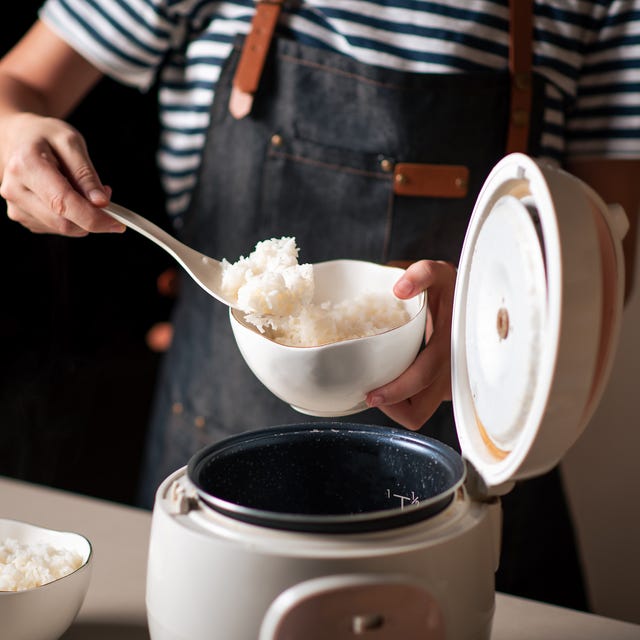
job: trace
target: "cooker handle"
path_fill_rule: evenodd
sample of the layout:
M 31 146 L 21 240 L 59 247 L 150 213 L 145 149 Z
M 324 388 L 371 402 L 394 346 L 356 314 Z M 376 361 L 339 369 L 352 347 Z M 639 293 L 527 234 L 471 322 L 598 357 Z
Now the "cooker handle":
M 345 574 L 315 578 L 296 584 L 280 594 L 273 602 L 264 616 L 260 631 L 259 640 L 289 640 L 293 638 L 303 638 L 307 640 L 348 640 L 373 638 L 380 640 L 444 640 L 444 622 L 440 606 L 426 585 L 412 577 L 396 574 Z

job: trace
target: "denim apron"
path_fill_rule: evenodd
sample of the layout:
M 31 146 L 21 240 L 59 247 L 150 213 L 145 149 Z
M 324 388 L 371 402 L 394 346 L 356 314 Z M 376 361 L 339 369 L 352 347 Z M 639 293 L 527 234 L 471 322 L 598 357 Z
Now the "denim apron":
M 277 37 L 272 44 L 249 115 L 239 120 L 230 114 L 228 106 L 243 39 L 239 38 L 218 82 L 199 179 L 182 229 L 183 242 L 208 255 L 233 261 L 251 252 L 259 240 L 293 235 L 300 249 L 300 263 L 349 258 L 383 263 L 428 258 L 457 263 L 471 211 L 488 172 L 505 153 L 510 107 L 510 73 L 416 74 L 362 64 L 336 53 Z M 154 489 L 168 474 L 183 465 L 201 447 L 239 432 L 275 425 L 315 420 L 295 411 L 273 395 L 252 375 L 234 343 L 226 307 L 203 292 L 189 277 L 182 277 L 179 300 L 173 313 L 174 339 L 161 371 L 142 484 L 142 505 L 152 506 Z M 397 163 L 425 163 L 467 167 L 468 177 L 464 197 L 417 197 L 396 195 L 394 188 Z M 444 403 L 421 431 L 457 447 L 450 403 Z M 528 153 L 536 155 L 540 136 L 544 81 L 534 76 Z M 376 409 L 343 419 L 368 424 L 394 424 Z

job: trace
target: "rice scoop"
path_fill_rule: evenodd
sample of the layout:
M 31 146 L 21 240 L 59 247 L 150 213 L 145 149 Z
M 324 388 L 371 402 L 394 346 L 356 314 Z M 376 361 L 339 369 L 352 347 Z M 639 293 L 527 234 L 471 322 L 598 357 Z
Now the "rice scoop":
M 233 264 L 223 259 L 222 288 L 225 294 L 237 300 L 238 306 L 245 314 L 245 320 L 255 326 L 258 331 L 276 342 L 291 346 L 317 346 L 339 341 L 369 336 L 398 327 L 410 319 L 404 304 L 391 293 L 365 290 L 355 298 L 336 302 L 325 301 L 314 302 L 313 264 L 298 264 L 299 250 L 293 237 L 260 241 L 248 257 L 242 257 Z

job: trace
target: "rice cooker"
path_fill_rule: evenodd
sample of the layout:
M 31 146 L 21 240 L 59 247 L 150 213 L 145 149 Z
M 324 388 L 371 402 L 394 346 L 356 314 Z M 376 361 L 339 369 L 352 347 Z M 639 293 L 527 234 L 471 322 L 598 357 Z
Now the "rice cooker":
M 628 224 L 620 207 L 607 207 L 592 189 L 568 173 L 520 154 L 509 155 L 494 167 L 479 194 L 465 238 L 456 284 L 452 332 L 452 376 L 453 406 L 462 455 L 432 439 L 406 430 L 367 425 L 323 422 L 269 428 L 235 436 L 204 449 L 162 483 L 156 494 L 149 549 L 146 602 L 152 640 L 304 640 L 370 638 L 380 640 L 489 639 L 491 631 L 501 533 L 500 497 L 518 480 L 542 474 L 557 464 L 588 423 L 604 388 L 617 344 L 623 304 L 624 272 L 621 241 Z

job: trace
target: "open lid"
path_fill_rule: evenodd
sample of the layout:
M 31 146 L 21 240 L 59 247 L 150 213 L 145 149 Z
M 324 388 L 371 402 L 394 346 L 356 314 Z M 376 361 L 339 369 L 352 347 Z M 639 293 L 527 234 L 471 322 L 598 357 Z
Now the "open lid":
M 500 161 L 489 175 L 479 195 L 468 228 L 460 260 L 454 300 L 452 332 L 452 387 L 454 412 L 462 453 L 478 472 L 491 493 L 502 493 L 500 485 L 544 473 L 556 465 L 583 431 L 597 405 L 608 377 L 619 335 L 624 293 L 624 267 L 621 240 L 629 226 L 621 207 L 607 207 L 588 185 L 554 166 L 539 163 L 522 154 L 511 154 Z

